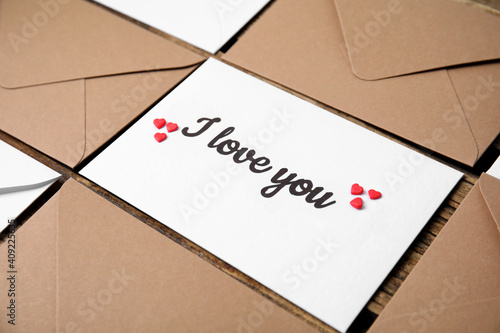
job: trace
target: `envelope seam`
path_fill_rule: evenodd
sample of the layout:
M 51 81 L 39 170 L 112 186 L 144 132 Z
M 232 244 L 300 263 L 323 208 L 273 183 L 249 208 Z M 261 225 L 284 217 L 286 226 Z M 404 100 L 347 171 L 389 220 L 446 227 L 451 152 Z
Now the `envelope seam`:
M 80 159 L 76 164 L 77 165 L 81 163 L 84 159 L 86 155 L 87 145 L 87 95 L 86 97 L 87 89 L 87 81 L 88 80 L 84 79 L 84 83 L 83 102 L 84 110 L 83 114 L 84 118 L 83 120 L 84 126 L 84 147 L 82 155 Z
M 494 221 L 495 221 L 497 225 L 500 225 L 500 221 L 497 221 L 497 220 L 494 215 L 491 208 L 488 200 L 486 200 L 482 186 L 482 183 L 480 179 L 478 182 L 478 183 L 481 194 L 481 196 L 483 200 L 488 208 L 489 213 Z M 500 228 L 499 231 L 500 233 Z
M 197 66 L 201 64 L 207 60 L 207 57 L 200 56 L 204 58 L 203 59 L 190 63 L 183 65 L 174 66 L 168 67 L 161 67 L 150 69 L 139 70 L 135 70 L 104 75 L 89 76 L 81 78 L 77 78 L 77 81 L 81 79 L 86 81 L 89 79 L 96 79 L 100 78 L 118 76 L 134 74 L 143 74 L 152 72 L 167 71 L 179 70 L 186 69 Z
M 75 81 L 80 80 L 95 79 L 116 76 L 134 74 L 139 74 L 148 73 L 154 71 L 158 71 L 179 70 L 186 69 L 197 66 L 206 61 L 208 57 L 203 56 L 199 55 L 202 59 L 187 64 L 171 66 L 161 66 L 158 68 L 152 69 L 148 69 L 134 70 L 114 73 L 86 76 L 80 76 L 68 79 L 49 80 L 45 82 L 33 83 L 29 84 L 17 85 L 12 85 L 12 86 L 0 83 L 0 87 L 4 89 L 13 90 L 25 88 L 43 86 L 48 84 L 52 84 Z
M 451 77 L 448 69 L 445 69 L 446 74 L 448 77 L 458 102 L 459 103 L 461 112 L 464 118 L 470 133 L 474 141 L 475 146 L 476 150 L 476 154 L 474 160 L 474 164 L 478 161 L 479 157 L 479 147 L 471 126 L 467 117 L 466 113 L 464 112 L 464 108 L 457 92 L 457 90 Z

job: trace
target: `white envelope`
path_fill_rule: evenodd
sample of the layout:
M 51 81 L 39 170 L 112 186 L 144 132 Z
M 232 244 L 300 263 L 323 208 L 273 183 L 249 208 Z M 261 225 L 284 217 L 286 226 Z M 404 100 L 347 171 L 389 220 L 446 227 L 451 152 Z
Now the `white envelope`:
M 496 161 L 491 167 L 488 171 L 487 173 L 499 179 L 500 179 L 500 156 Z
M 346 330 L 420 231 L 462 176 L 459 172 L 335 115 L 214 59 L 210 59 L 82 170 L 83 175 L 181 234 L 340 331 Z M 170 133 L 153 125 L 154 119 L 164 119 L 179 125 L 179 130 Z M 355 182 L 364 187 L 363 195 L 351 195 L 351 187 Z M 350 201 L 358 197 L 365 202 L 362 210 L 351 207 Z M 367 194 L 369 188 L 382 192 L 382 198 L 371 200 Z M 278 180 L 291 177 L 294 172 L 295 178 L 278 191 Z M 159 143 L 152 137 L 158 133 L 168 134 L 166 140 Z M 249 159 L 254 161 L 252 172 L 250 162 L 234 163 L 234 157 L 238 161 Z M 226 154 L 239 147 L 241 153 Z M 221 132 L 229 135 L 215 141 Z
M 58 173 L 4 142 L 0 140 L 0 155 L 1 159 L 0 166 L 0 232 L 8 225 L 9 221 L 14 219 L 21 213 L 60 177 Z
M 115 10 L 172 35 L 211 53 L 215 53 L 255 16 L 270 0 L 142 0 L 95 0 Z

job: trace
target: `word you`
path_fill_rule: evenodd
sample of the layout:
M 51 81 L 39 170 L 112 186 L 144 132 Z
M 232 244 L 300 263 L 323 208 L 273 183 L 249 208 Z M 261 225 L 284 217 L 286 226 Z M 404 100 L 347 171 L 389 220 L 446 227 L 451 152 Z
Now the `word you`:
M 271 198 L 287 186 L 290 193 L 295 196 L 305 196 L 305 201 L 312 204 L 318 209 L 327 207 L 336 203 L 335 199 L 327 202 L 334 194 L 330 191 L 322 194 L 324 187 L 314 187 L 312 181 L 307 179 L 297 179 L 297 173 L 288 173 L 288 168 L 281 168 L 271 179 L 272 184 L 266 187 L 261 190 L 261 195 L 266 198 Z M 235 127 L 227 127 L 212 139 L 207 145 L 210 148 L 215 149 L 220 155 L 232 155 L 233 161 L 238 164 L 248 162 L 250 171 L 254 173 L 262 173 L 270 171 L 272 168 L 270 159 L 264 156 L 256 157 L 256 151 L 247 147 L 242 147 L 239 141 L 227 138 L 231 134 L 235 131 Z M 201 118 L 196 122 L 205 124 L 195 132 L 190 132 L 189 127 L 185 127 L 182 131 L 182 134 L 187 137 L 196 137 L 204 133 L 216 123 L 221 122 L 221 118 Z

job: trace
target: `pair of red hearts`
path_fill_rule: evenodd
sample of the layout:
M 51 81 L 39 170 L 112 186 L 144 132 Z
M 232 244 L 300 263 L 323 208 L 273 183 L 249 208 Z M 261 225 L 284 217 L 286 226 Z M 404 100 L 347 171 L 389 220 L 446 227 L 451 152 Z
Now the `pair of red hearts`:
M 360 195 L 364 193 L 364 188 L 359 185 L 359 184 L 356 183 L 352 185 L 351 190 L 351 194 L 354 195 Z M 363 201 L 361 197 L 357 197 L 350 202 L 351 206 L 358 210 L 362 209 L 363 205 Z M 368 192 L 369 197 L 371 200 L 375 200 L 381 198 L 382 195 L 381 192 L 371 189 Z
M 165 125 L 168 133 L 178 130 L 178 125 L 175 123 L 169 122 L 167 123 L 165 119 L 161 118 L 162 119 L 154 119 L 153 123 L 157 129 L 162 129 Z M 154 136 L 155 140 L 160 143 L 161 142 L 162 142 L 167 139 L 167 134 L 163 133 L 156 133 Z

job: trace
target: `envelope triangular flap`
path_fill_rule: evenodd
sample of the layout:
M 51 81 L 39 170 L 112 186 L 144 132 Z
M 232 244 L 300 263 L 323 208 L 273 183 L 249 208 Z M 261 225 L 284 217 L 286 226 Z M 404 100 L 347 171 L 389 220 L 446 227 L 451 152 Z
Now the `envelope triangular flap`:
M 136 25 L 94 4 L 82 0 L 63 1 L 55 0 L 44 3 L 34 0 L 1 0 L 0 5 L 0 85 L 5 88 L 14 88 L 86 78 L 164 69 L 182 68 L 191 66 L 202 61 L 202 57 Z
M 335 0 L 349 54 L 353 72 L 360 78 L 367 80 L 375 80 L 439 68 L 475 62 L 486 61 L 500 58 L 500 39 L 498 35 L 500 28 L 500 16 L 476 5 L 456 0 L 421 0 L 417 1 L 403 0 L 363 0 L 359 1 L 343 0 Z
M 479 181 L 479 186 L 484 199 L 486 202 L 492 216 L 495 221 L 500 233 L 500 180 L 494 177 L 487 174 L 483 174 Z

